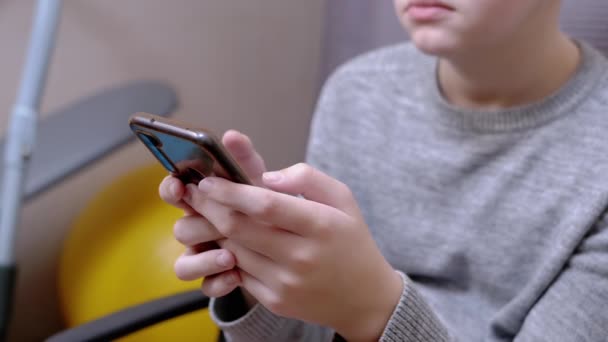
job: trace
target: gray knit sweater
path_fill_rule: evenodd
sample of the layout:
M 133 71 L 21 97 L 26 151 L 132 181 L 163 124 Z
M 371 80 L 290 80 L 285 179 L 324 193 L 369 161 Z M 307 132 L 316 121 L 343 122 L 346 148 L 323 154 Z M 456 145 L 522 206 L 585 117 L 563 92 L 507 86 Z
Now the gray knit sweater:
M 586 44 L 582 44 L 583 61 L 574 77 L 556 93 L 539 103 L 498 111 L 464 111 L 446 103 L 438 90 L 434 75 L 436 60 L 424 55 L 407 43 L 366 54 L 341 67 L 325 84 L 314 119 L 308 153 L 308 162 L 351 186 L 382 252 L 395 269 L 402 272 L 405 285 L 402 296 L 382 336 L 383 341 L 608 341 L 608 219 L 604 213 L 608 207 L 608 60 Z M 330 329 L 276 316 L 259 305 L 240 317 L 231 317 L 229 311 L 234 308 L 235 299 L 224 298 L 212 301 L 212 315 L 230 341 L 331 341 L 333 333 Z

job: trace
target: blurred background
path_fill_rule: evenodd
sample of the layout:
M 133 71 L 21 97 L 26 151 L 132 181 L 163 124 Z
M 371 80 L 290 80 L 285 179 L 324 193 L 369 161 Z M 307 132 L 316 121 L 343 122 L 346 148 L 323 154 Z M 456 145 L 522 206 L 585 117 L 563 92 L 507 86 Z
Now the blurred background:
M 133 0 L 113 1 L 91 0 L 65 0 L 56 45 L 42 107 L 42 117 L 78 99 L 128 81 L 146 79 L 163 81 L 173 87 L 178 97 L 178 109 L 172 114 L 176 119 L 209 128 L 219 134 L 232 127 L 248 134 L 266 160 L 269 170 L 285 167 L 303 160 L 310 121 L 320 87 L 327 76 L 338 65 L 353 56 L 373 48 L 407 39 L 394 16 L 391 0 L 326 1 L 322 0 L 247 0 Z M 39 341 L 64 328 L 57 292 L 58 261 L 64 241 L 76 216 L 85 209 L 92 198 L 116 178 L 154 162 L 143 146 L 133 141 L 26 203 L 22 213 L 17 244 L 18 277 L 15 302 L 9 337 L 9 341 Z M 2 45 L 0 74 L 0 133 L 6 131 L 10 111 L 15 99 L 30 33 L 35 2 L 31 0 L 6 0 L 0 2 L 0 41 Z M 605 0 L 565 1 L 569 15 L 563 18 L 564 25 L 576 36 L 587 38 L 606 51 L 608 47 L 608 27 L 604 24 L 608 9 Z

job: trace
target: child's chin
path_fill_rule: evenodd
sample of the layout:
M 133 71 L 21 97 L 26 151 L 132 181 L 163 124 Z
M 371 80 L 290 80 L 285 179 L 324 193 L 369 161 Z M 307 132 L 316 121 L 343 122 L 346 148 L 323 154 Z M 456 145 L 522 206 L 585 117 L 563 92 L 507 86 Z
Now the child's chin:
M 447 56 L 452 54 L 458 50 L 458 45 L 454 39 L 450 39 L 444 32 L 433 30 L 418 30 L 411 33 L 411 40 L 416 47 L 421 51 L 426 54 L 441 57 Z

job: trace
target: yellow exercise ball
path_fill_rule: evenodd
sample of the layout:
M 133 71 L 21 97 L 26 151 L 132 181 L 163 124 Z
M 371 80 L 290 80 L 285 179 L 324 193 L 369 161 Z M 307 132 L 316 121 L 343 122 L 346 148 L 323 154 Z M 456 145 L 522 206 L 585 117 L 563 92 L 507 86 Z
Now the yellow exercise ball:
M 185 291 L 200 288 L 200 281 L 184 282 L 177 279 L 173 271 L 174 260 L 183 252 L 183 247 L 174 240 L 171 229 L 175 220 L 182 216 L 182 212 L 162 202 L 158 195 L 158 185 L 166 173 L 160 166 L 152 165 L 132 171 L 113 182 L 96 195 L 76 219 L 65 241 L 59 265 L 59 294 L 61 307 L 67 326 L 75 326 L 131 306 Z M 217 341 L 219 331 L 204 309 L 163 322 L 125 337 L 120 341 Z

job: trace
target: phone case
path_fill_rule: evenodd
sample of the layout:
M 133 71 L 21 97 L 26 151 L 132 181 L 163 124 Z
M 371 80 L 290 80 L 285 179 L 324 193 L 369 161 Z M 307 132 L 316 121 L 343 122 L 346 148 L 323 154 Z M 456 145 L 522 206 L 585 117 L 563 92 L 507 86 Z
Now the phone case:
M 196 184 L 205 177 L 216 175 L 238 183 L 251 184 L 248 178 L 214 134 L 207 129 L 191 127 L 166 118 L 147 113 L 136 113 L 129 119 L 129 125 L 132 131 L 156 158 L 170 173 L 179 178 L 185 183 L 192 183 Z

